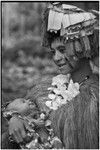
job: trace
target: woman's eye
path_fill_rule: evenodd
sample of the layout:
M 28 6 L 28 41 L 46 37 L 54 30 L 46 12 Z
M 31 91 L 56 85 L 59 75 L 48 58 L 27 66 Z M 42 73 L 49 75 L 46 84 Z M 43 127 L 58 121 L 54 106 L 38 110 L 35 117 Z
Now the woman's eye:
M 59 49 L 60 54 L 61 53 L 65 53 L 64 52 L 65 49 Z
M 51 54 L 55 54 L 55 51 L 53 50 L 50 51 Z

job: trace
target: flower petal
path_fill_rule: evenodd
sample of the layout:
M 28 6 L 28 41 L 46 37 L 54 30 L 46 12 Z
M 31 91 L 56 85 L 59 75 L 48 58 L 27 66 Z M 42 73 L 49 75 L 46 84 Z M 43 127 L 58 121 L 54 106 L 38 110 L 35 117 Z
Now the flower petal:
M 50 126 L 51 125 L 51 121 L 50 120 L 46 120 L 45 125 L 46 126 Z
M 56 95 L 54 94 L 50 94 L 49 93 L 48 98 L 53 99 L 55 99 Z
M 60 94 L 60 90 L 56 88 L 52 91 L 56 94 Z
M 75 86 L 78 91 L 80 86 L 79 83 L 74 83 Z
M 52 101 L 46 101 L 46 103 L 45 103 L 47 107 L 51 107 L 51 105 Z

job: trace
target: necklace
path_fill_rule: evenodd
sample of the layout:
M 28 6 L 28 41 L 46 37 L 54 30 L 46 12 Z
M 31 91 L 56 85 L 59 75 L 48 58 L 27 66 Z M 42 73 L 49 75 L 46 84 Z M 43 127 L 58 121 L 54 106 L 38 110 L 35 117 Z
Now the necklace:
M 85 79 L 84 79 L 80 82 L 79 83 L 77 82 L 74 83 L 72 79 L 70 74 L 64 75 L 60 74 L 52 78 L 52 84 L 51 84 L 52 86 L 48 88 L 49 92 L 48 97 L 50 100 L 46 101 L 46 103 L 45 103 L 47 107 L 49 107 L 51 109 L 56 110 L 70 101 L 77 96 L 80 92 L 80 87 L 88 78 L 89 80 L 89 76 L 86 76 Z
M 52 86 L 48 88 L 49 92 L 48 97 L 50 100 L 46 101 L 47 108 L 48 106 L 50 109 L 57 110 L 58 108 L 72 100 L 72 99 L 80 93 L 79 89 L 80 87 L 79 83 L 76 82 L 75 84 L 72 79 L 70 74 L 64 75 L 61 74 L 57 75 L 58 76 L 52 78 L 52 84 L 51 84 Z
M 84 79 L 80 82 L 78 83 L 81 85 L 87 80 L 89 79 L 89 75 L 88 75 L 84 78 L 86 79 Z

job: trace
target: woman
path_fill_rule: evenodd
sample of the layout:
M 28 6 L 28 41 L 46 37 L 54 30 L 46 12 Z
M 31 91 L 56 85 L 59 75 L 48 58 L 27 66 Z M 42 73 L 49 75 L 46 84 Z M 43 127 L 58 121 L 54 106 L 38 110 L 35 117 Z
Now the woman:
M 25 99 L 29 99 L 34 102 L 34 103 L 40 112 L 44 112 L 48 115 L 52 123 L 52 127 L 54 131 L 55 136 L 59 138 L 62 144 L 57 148 L 74 149 L 94 149 L 99 148 L 99 128 L 98 117 L 99 111 L 98 113 L 99 101 L 99 95 L 98 80 L 99 82 L 98 69 L 98 37 L 97 38 L 98 31 L 94 27 L 95 22 L 96 24 L 96 19 L 94 15 L 92 17 L 92 23 L 90 18 L 83 22 L 79 20 L 82 18 L 85 12 L 82 10 L 76 7 L 57 3 L 49 6 L 49 7 L 45 12 L 43 26 L 43 46 L 49 47 L 52 53 L 54 61 L 58 67 L 60 73 L 67 76 L 70 72 L 73 82 L 77 82 L 79 86 L 79 93 L 68 102 L 63 105 L 55 110 L 51 109 L 46 105 L 46 101 L 50 99 L 48 97 L 49 91 L 47 90 L 51 85 L 53 79 L 46 79 L 34 88 L 26 95 Z M 25 121 L 18 117 L 19 116 L 14 115 L 9 122 L 9 133 L 11 136 L 12 134 L 18 144 L 25 140 L 26 134 L 26 129 L 29 128 Z M 35 112 L 34 108 L 31 109 L 31 105 L 27 102 L 22 100 L 16 100 L 7 106 L 7 110 L 16 110 L 19 114 L 28 116 L 29 110 L 32 110 L 32 112 Z M 71 15 L 70 26 L 68 20 L 66 22 L 65 19 L 70 16 L 66 15 Z M 73 21 L 73 15 L 76 16 L 75 23 Z M 89 13 L 86 13 L 86 18 Z M 88 27 L 91 23 L 91 28 Z

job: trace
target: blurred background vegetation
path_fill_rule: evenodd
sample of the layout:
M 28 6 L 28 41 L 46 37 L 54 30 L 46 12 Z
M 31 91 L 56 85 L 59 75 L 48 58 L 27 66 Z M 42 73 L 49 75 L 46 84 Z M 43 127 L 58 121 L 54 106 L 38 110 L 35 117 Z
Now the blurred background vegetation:
M 42 16 L 43 12 L 47 5 L 47 3 L 39 2 L 30 2 L 26 1 L 28 2 L 2 2 L 2 104 L 6 103 L 4 102 L 10 101 L 18 97 L 23 97 L 29 89 L 35 86 L 36 81 L 39 81 L 38 82 L 43 78 L 50 75 L 54 75 L 57 73 L 57 69 L 51 59 L 51 55 L 50 55 L 48 50 L 45 48 L 41 46 L 41 36 Z M 94 1 L 94 2 L 90 1 L 92 2 L 65 2 L 68 4 L 72 4 L 86 10 L 92 9 L 99 10 L 99 3 Z
M 30 55 L 42 57 L 47 56 L 47 51 L 45 48 L 41 47 L 41 34 L 42 16 L 43 12 L 47 4 L 48 3 L 37 2 L 39 3 L 33 2 L 7 2 L 2 2 L 2 49 L 3 57 L 7 59 L 17 59 L 18 52 L 21 50 L 27 54 Z M 65 2 L 68 4 L 72 4 L 77 6 L 85 10 L 94 9 L 98 10 L 99 8 L 98 2 Z

